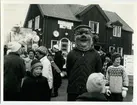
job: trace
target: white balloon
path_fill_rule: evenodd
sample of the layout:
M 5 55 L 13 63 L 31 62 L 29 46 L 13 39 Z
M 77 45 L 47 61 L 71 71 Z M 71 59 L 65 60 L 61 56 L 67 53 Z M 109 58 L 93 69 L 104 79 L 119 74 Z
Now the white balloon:
M 40 38 L 38 37 L 40 36 L 37 35 L 33 36 L 33 40 L 34 42 L 38 42 Z

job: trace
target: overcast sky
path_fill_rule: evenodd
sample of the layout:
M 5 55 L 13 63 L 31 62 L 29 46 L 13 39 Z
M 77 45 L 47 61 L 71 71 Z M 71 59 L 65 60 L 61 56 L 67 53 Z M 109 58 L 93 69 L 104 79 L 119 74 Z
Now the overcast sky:
M 8 32 L 9 33 L 11 29 L 14 25 L 18 24 L 22 26 L 24 22 L 25 18 L 26 17 L 29 5 L 30 4 L 6 4 L 8 3 L 4 4 L 2 8 L 3 10 L 2 15 L 4 20 L 2 26 L 3 24 L 4 30 L 3 29 L 4 36 L 6 36 Z M 135 7 L 134 3 L 126 4 L 116 4 L 112 3 L 114 4 L 100 4 L 100 5 L 102 9 L 110 11 L 115 12 L 130 26 L 134 31 L 135 29 Z M 134 37 L 133 39 L 133 44 L 134 42 Z M 85 2 L 84 6 L 86 4 Z M 135 32 L 134 35 L 136 34 Z

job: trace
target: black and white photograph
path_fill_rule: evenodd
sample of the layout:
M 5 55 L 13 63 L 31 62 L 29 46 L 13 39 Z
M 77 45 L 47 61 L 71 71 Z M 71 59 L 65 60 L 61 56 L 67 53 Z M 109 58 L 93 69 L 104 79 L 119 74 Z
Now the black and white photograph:
M 89 2 L 85 3 L 77 2 L 76 4 L 68 3 L 51 4 L 45 3 L 2 3 L 2 35 L 2 47 L 3 53 L 2 58 L 3 64 L 2 81 L 2 102 L 10 102 L 14 101 L 19 102 L 112 102 L 134 102 L 134 67 L 135 45 L 135 37 L 136 33 L 135 28 L 136 28 L 135 3 L 126 3 L 128 4 L 120 3 L 114 3 L 106 4 Z

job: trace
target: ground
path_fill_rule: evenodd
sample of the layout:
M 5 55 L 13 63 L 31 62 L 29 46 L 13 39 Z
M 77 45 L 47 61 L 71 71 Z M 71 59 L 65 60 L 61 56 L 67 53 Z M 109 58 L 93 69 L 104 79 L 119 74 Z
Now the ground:
M 62 84 L 60 88 L 59 89 L 59 96 L 51 99 L 53 101 L 67 101 L 67 86 L 68 82 L 67 79 L 63 79 L 62 82 Z M 129 90 L 127 96 L 124 100 L 124 101 L 128 102 L 126 101 L 131 102 L 133 98 L 133 87 L 129 87 Z

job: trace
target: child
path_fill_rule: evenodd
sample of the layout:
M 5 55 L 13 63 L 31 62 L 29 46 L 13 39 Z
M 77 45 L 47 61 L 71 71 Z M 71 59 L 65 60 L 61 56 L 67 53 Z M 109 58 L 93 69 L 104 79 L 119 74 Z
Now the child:
M 81 95 L 77 97 L 77 101 L 107 101 L 107 100 L 103 93 L 105 88 L 105 84 L 104 75 L 101 73 L 92 73 L 88 78 L 86 85 L 87 91 L 89 92 L 84 93 Z
M 50 101 L 50 91 L 49 86 L 47 80 L 47 78 L 42 76 L 42 70 L 43 66 L 39 60 L 34 59 L 31 63 L 31 72 L 29 76 L 24 79 L 21 90 L 21 100 L 26 101 Z
M 125 71 L 123 66 L 121 64 L 120 66 L 121 58 L 120 54 L 116 53 L 115 52 L 112 56 L 112 61 L 113 65 L 109 66 L 107 70 L 106 76 L 107 82 L 108 80 L 107 86 L 108 84 L 107 89 L 107 94 L 110 93 L 111 93 L 110 96 L 110 101 L 123 101 L 123 97 L 126 97 L 127 92 L 128 88 L 128 77 Z

